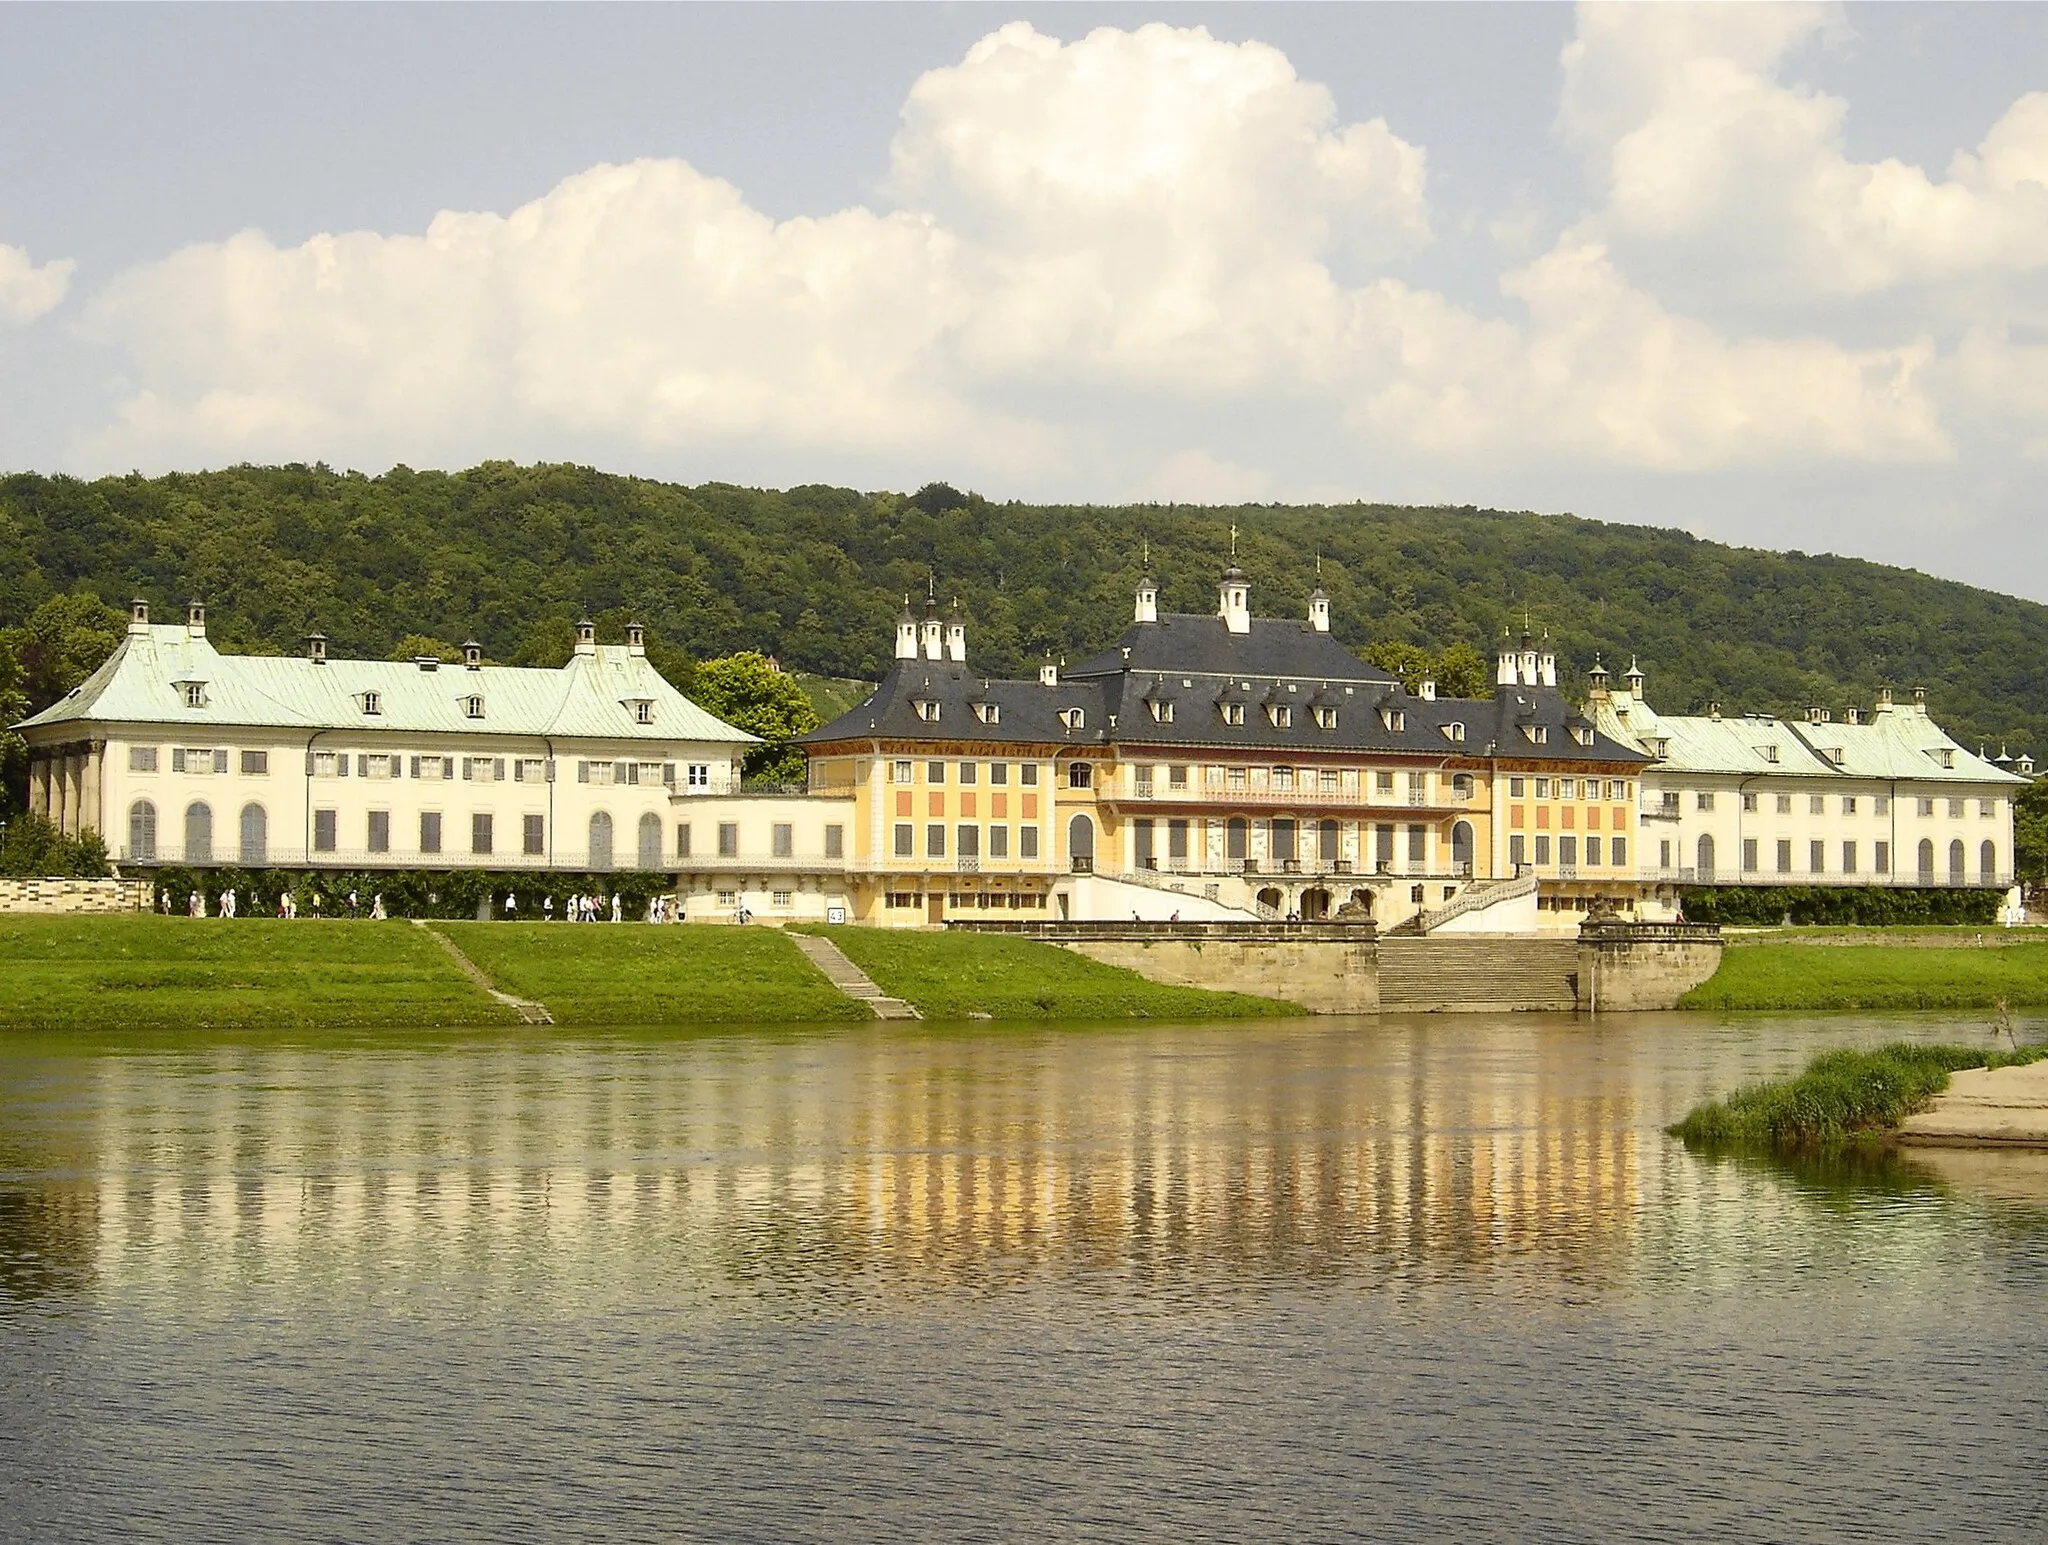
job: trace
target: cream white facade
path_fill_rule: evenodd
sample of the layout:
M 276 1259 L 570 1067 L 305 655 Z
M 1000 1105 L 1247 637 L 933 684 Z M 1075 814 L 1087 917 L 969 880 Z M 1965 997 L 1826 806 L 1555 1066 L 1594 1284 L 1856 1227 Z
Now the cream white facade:
M 2013 884 L 2014 802 L 2030 780 L 2023 772 L 1971 753 L 1942 731 L 1928 714 L 1923 693 L 1903 705 L 1883 691 L 1874 709 L 1810 710 L 1805 718 L 1660 715 L 1644 700 L 1642 671 L 1632 668 L 1619 691 L 1608 691 L 1604 673 L 1596 671 L 1589 710 L 1606 733 L 1639 746 L 1655 759 L 1643 775 L 1639 831 L 1644 879 L 1678 885 L 1828 885 L 2006 889 Z
M 672 869 L 679 837 L 670 816 L 672 796 L 714 798 L 738 788 L 741 756 L 756 740 L 690 703 L 649 666 L 637 627 L 624 645 L 597 644 L 590 624 L 580 625 L 574 657 L 558 671 L 487 666 L 477 645 L 466 646 L 464 663 L 330 660 L 317 637 L 300 658 L 221 655 L 206 639 L 203 609 L 193 606 L 185 626 L 152 625 L 139 602 L 120 648 L 80 689 L 20 727 L 30 746 L 30 803 L 69 833 L 97 829 L 121 865 L 377 868 L 487 868 L 595 872 Z
M 849 922 L 855 917 L 851 861 L 856 803 L 852 795 L 737 793 L 698 797 L 679 791 L 670 798 L 669 819 L 676 850 L 668 867 L 676 872 L 676 893 L 686 920 L 735 922 L 742 907 L 754 922 Z

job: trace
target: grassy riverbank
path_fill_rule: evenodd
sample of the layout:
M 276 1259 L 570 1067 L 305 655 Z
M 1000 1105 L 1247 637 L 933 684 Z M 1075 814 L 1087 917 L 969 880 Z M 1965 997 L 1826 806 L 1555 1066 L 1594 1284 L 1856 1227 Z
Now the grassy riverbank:
M 406 923 L 279 922 L 272 920 L 203 921 L 152 916 L 66 918 L 0 917 L 0 1028 L 49 1030 L 358 1027 L 416 1028 L 505 1024 L 517 1017 L 467 980 L 433 939 Z
M 436 924 L 501 990 L 543 1003 L 557 1023 L 567 1025 L 776 1024 L 870 1018 L 867 1007 L 846 997 L 825 980 L 778 929 L 711 926 L 663 926 L 473 923 Z
M 1898 1043 L 1867 1051 L 1839 1050 L 1820 1054 L 1795 1078 L 1748 1086 L 1720 1101 L 1701 1103 L 1669 1131 L 1693 1147 L 1820 1151 L 1885 1142 L 1904 1120 L 1946 1089 L 1952 1071 L 2030 1063 L 2048 1055 L 2048 1045 L 2022 1047 L 2006 1054 L 1952 1045 L 1919 1045 Z
M 1984 943 L 1980 930 L 1956 930 L 1946 939 L 1937 931 L 1915 932 L 1910 938 L 1848 943 L 1833 935 L 1795 942 L 1782 933 L 1754 941 L 1730 940 L 1715 976 L 1679 1000 L 1684 1009 L 1800 1011 L 1804 1010 L 1993 1009 L 2002 1001 L 2011 1008 L 2048 1005 L 2048 942 L 2031 937 L 2005 944 Z
M 1304 1013 L 1297 1005 L 1264 998 L 1155 983 L 1128 970 L 1107 965 L 1047 943 L 997 935 L 838 927 L 819 929 L 886 992 L 913 1004 L 930 1020 L 966 1019 L 981 1013 L 998 1020 L 1159 1018 L 1176 1019 L 1277 1017 Z

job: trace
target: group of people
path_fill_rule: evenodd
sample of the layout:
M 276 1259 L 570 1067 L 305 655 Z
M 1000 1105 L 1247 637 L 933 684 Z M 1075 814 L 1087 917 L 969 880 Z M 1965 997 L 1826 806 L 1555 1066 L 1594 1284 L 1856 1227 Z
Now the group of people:
M 233 919 L 239 915 L 239 894 L 234 887 L 221 891 L 214 914 L 223 919 Z M 299 902 L 296 892 L 286 890 L 279 893 L 275 916 L 280 920 L 291 920 L 299 917 Z M 202 918 L 209 916 L 209 901 L 203 891 L 193 888 L 186 901 L 186 912 L 189 917 Z M 363 915 L 359 892 L 351 888 L 343 900 L 343 908 L 350 919 L 357 919 Z M 382 893 L 374 893 L 368 911 L 370 920 L 386 920 L 389 916 Z M 169 916 L 173 911 L 173 897 L 166 887 L 158 891 L 158 912 Z M 309 895 L 312 915 L 319 918 L 325 898 L 316 890 Z M 260 899 L 252 896 L 252 904 L 260 904 Z
M 566 898 L 563 907 L 564 919 L 573 922 L 597 922 L 602 920 L 606 909 L 606 900 L 602 895 L 578 893 Z M 609 898 L 609 920 L 614 923 L 623 922 L 623 898 L 615 891 Z M 503 917 L 510 922 L 518 919 L 518 900 L 516 892 L 508 891 L 503 905 Z M 553 895 L 546 895 L 541 902 L 541 920 L 551 923 L 555 917 L 555 901 Z

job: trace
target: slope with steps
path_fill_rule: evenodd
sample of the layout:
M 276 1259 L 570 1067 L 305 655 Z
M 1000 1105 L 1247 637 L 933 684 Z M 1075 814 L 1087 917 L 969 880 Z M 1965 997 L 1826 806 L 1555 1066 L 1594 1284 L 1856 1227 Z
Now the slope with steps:
M 1379 1004 L 1382 1012 L 1456 1012 L 1540 1010 L 1573 1010 L 1580 1002 L 1581 947 L 1573 937 L 1541 938 L 1441 934 L 1427 937 L 1382 937 L 1378 942 Z
M 811 934 L 790 933 L 785 936 L 844 994 L 867 1004 L 876 1018 L 888 1020 L 913 1020 L 922 1018 L 917 1009 L 903 1000 L 888 996 L 831 941 Z

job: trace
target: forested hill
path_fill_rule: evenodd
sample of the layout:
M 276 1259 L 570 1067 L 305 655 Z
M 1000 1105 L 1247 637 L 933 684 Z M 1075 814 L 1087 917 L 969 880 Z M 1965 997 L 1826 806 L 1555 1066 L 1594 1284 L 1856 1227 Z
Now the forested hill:
M 23 475 L 0 479 L 0 628 L 18 625 L 49 596 L 87 589 L 118 606 L 137 593 L 167 608 L 202 596 L 223 647 L 289 649 L 316 627 L 342 652 L 387 656 L 405 635 L 481 640 L 496 659 L 542 661 L 561 650 L 568 622 L 586 609 L 613 627 L 637 613 L 667 642 L 700 657 L 759 647 L 794 668 L 874 680 L 891 654 L 895 612 L 935 574 L 941 599 L 961 598 L 970 618 L 970 660 L 993 674 L 1029 670 L 1047 648 L 1074 658 L 1098 648 L 1126 623 L 1145 542 L 1168 610 L 1211 611 L 1233 523 L 1260 615 L 1303 615 L 1319 557 L 1339 636 L 1357 649 L 1392 639 L 1439 649 L 1462 639 L 1484 651 L 1525 610 L 1558 641 L 1561 668 L 1577 681 L 1599 651 L 1617 667 L 1640 657 L 1654 706 L 1676 712 L 1717 700 L 1730 712 L 1868 704 L 1878 684 L 1927 685 L 1934 714 L 1966 741 L 2048 749 L 2048 607 L 1865 561 L 1731 548 L 1662 529 L 1482 510 L 1387 507 L 1059 507 L 992 503 L 936 485 L 911 496 L 807 486 L 782 492 L 670 485 L 573 467 L 491 464 L 454 474 L 397 469 L 378 478 L 293 466 L 91 481 Z

